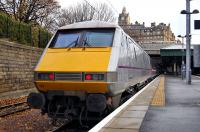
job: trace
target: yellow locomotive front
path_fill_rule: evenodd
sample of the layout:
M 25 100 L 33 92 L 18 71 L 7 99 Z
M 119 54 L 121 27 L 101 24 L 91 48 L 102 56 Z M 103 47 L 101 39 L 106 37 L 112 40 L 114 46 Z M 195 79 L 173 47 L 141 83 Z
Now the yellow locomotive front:
M 116 81 L 116 72 L 109 72 L 108 69 L 111 53 L 111 48 L 113 43 L 115 28 L 74 28 L 66 29 L 58 30 L 49 44 L 45 50 L 38 63 L 35 69 L 35 84 L 39 92 L 40 93 L 31 93 L 28 98 L 28 102 L 31 107 L 41 109 L 43 113 L 48 113 L 49 117 L 58 118 L 77 119 L 82 120 L 83 118 L 81 114 L 89 112 L 93 114 L 98 113 L 106 114 L 109 110 L 107 109 L 111 108 L 111 96 L 109 91 L 109 87 Z

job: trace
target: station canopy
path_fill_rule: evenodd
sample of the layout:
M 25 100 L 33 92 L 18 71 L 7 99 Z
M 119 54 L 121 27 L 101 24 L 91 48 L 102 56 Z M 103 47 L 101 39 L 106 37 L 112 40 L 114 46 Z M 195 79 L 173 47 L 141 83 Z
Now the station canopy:
M 160 49 L 160 55 L 163 56 L 186 56 L 186 45 L 178 44 L 175 44 L 168 46 Z M 193 55 L 193 45 L 191 45 L 191 55 Z

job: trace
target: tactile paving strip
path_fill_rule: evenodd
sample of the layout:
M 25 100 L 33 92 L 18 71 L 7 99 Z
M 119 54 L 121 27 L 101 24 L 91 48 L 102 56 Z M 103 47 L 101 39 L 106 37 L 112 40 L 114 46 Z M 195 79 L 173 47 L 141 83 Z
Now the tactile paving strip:
M 160 82 L 158 86 L 154 96 L 151 103 L 152 106 L 165 106 L 165 77 L 163 76 L 161 76 Z

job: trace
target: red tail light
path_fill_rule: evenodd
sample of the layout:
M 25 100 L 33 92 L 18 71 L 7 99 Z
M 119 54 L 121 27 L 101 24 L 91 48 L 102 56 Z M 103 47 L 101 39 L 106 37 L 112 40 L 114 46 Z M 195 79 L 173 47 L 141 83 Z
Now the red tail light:
M 49 79 L 52 80 L 54 80 L 54 74 L 52 73 L 49 74 Z
M 44 73 L 46 72 L 42 72 L 40 73 L 35 73 L 35 80 L 55 80 L 55 76 L 53 72 L 48 72 Z
M 105 79 L 104 74 L 102 73 L 87 73 L 86 72 L 84 80 L 85 79 L 87 81 L 91 81 L 89 80 L 94 81 L 104 81 Z
M 90 74 L 86 74 L 85 76 L 85 80 L 92 80 L 92 75 Z

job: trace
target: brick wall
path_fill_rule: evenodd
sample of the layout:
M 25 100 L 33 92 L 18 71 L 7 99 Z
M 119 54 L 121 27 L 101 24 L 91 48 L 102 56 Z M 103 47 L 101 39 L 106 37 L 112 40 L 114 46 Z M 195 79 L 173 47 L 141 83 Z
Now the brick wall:
M 26 89 L 30 89 L 35 88 L 33 81 L 33 70 L 42 52 L 42 49 L 27 46 L 18 44 L 17 43 L 9 42 L 5 40 L 0 40 L 0 93 L 2 93 L 12 91 L 22 90 Z

